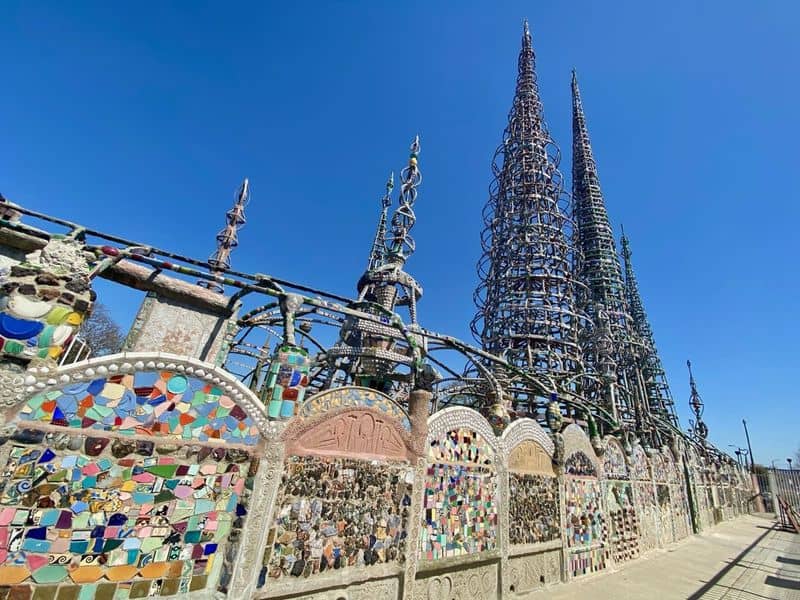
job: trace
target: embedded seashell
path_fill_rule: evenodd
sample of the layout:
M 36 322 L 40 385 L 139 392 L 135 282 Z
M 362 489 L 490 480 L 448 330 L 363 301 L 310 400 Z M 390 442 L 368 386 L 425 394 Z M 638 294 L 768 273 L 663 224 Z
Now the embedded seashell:
M 20 294 L 13 294 L 8 300 L 7 309 L 16 317 L 28 319 L 38 319 L 43 317 L 51 311 L 52 305 L 47 302 L 32 299 Z

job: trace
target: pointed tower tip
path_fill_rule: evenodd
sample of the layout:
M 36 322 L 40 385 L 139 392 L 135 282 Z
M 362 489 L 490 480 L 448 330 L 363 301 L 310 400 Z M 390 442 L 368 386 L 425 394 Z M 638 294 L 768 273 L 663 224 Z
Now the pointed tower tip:
M 524 18 L 523 23 L 523 33 L 525 36 L 529 36 L 530 34 L 528 18 Z
M 419 134 L 417 134 L 412 142 L 410 149 L 413 157 L 416 157 L 420 150 L 420 138 Z

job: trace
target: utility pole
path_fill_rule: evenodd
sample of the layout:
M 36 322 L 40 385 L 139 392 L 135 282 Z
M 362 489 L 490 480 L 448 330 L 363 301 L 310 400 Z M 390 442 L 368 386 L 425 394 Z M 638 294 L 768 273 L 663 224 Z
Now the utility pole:
M 754 462 L 751 444 L 747 427 L 746 422 L 743 418 L 741 423 L 743 423 L 744 429 L 746 436 L 748 447 L 750 458 L 750 465 L 751 473 L 753 468 Z

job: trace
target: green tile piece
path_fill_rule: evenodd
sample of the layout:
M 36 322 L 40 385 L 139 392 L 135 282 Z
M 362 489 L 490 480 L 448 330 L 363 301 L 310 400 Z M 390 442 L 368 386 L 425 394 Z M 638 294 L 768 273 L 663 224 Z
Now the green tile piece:
M 60 565 L 47 565 L 32 572 L 32 578 L 38 583 L 56 583 L 62 581 L 67 577 L 68 573 L 66 568 Z
M 156 465 L 148 467 L 145 470 L 150 473 L 159 477 L 168 478 L 174 477 L 178 465 L 173 464 L 171 465 Z

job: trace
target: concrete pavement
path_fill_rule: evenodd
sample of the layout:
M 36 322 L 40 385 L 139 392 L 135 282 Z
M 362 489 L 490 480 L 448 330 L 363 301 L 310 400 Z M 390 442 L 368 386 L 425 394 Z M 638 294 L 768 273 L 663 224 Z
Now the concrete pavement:
M 720 524 L 707 532 L 687 539 L 609 572 L 532 593 L 527 598 L 534 600 L 544 599 L 563 600 L 581 598 L 595 600 L 659 600 L 663 599 L 710 600 L 800 600 L 800 535 L 780 530 L 770 516 L 755 516 L 751 515 Z

